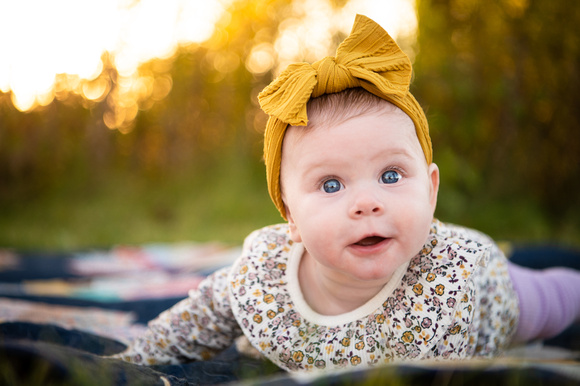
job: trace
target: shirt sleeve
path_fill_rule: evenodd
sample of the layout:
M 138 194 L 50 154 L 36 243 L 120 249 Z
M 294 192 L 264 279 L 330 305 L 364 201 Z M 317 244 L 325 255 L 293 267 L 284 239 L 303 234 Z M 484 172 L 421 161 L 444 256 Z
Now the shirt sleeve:
M 201 282 L 198 288 L 190 292 L 188 297 L 162 313 L 155 319 L 149 322 L 148 329 L 144 335 L 134 340 L 128 349 L 114 356 L 129 362 L 146 365 L 173 364 L 209 359 L 232 344 L 237 337 L 241 335 L 241 331 L 233 315 L 227 290 L 228 284 L 229 267 L 216 272 Z
M 570 269 L 560 267 L 543 270 L 535 270 L 519 266 L 513 263 L 509 263 L 509 273 L 512 279 L 520 304 L 520 318 L 514 339 L 514 343 L 521 343 L 537 339 L 543 339 L 555 336 L 575 322 L 580 322 L 580 272 Z
M 486 267 L 478 277 L 476 308 L 480 319 L 478 336 L 475 353 L 477 356 L 488 357 L 496 356 L 502 353 L 509 345 L 515 332 L 519 316 L 519 306 L 518 299 L 508 272 L 508 262 L 504 254 L 494 242 L 491 247 L 491 257 Z

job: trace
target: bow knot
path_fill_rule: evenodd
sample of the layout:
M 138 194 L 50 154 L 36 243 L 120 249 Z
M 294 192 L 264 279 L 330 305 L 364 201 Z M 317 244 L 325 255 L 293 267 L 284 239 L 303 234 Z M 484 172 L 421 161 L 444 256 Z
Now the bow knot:
M 360 87 L 360 82 L 356 77 L 352 75 L 349 68 L 344 63 L 338 63 L 336 57 L 327 57 L 319 61 L 313 63 L 312 67 L 316 70 L 318 75 L 317 82 L 310 97 L 315 98 L 324 94 L 337 93 L 349 88 Z

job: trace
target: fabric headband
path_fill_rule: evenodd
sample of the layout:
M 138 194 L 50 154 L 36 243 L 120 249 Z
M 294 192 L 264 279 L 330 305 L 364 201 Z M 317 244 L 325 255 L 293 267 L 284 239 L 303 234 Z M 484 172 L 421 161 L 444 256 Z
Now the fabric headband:
M 357 15 L 351 33 L 338 48 L 335 57 L 327 57 L 312 64 L 306 63 L 295 63 L 290 65 L 269 85 L 259 94 L 258 98 L 262 110 L 269 115 L 264 135 L 264 155 L 269 193 L 271 198 L 285 220 L 286 213 L 281 194 L 280 175 L 282 143 L 288 125 L 297 126 L 306 126 L 308 122 L 307 113 L 307 101 L 325 94 L 337 93 L 350 88 L 361 87 L 373 94 L 396 105 L 412 119 L 421 146 L 428 164 L 432 163 L 432 149 L 427 120 L 423 110 L 409 91 L 412 69 L 410 60 L 383 28 L 366 16 Z

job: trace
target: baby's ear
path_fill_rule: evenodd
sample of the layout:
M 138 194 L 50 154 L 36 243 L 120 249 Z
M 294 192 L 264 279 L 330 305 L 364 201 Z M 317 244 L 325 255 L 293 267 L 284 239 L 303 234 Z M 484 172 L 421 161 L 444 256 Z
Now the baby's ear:
M 296 224 L 293 219 L 291 212 L 288 206 L 288 205 L 285 204 L 286 217 L 288 222 L 291 240 L 298 243 L 302 241 L 301 237 Z
M 440 179 L 438 166 L 434 163 L 431 163 L 428 168 L 429 179 L 431 188 L 430 195 L 430 203 L 434 213 L 436 205 L 437 204 L 437 200 L 439 184 Z

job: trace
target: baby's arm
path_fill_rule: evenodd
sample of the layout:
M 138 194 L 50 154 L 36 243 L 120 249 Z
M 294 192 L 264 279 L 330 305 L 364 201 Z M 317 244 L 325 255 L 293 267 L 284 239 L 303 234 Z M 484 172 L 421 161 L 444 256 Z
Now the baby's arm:
M 230 346 L 236 337 L 242 334 L 232 313 L 227 292 L 229 269 L 225 268 L 211 275 L 200 284 L 197 290 L 190 291 L 189 297 L 162 313 L 155 319 L 149 322 L 147 331 L 145 335 L 135 340 L 127 350 L 114 356 L 126 361 L 138 364 L 150 365 L 159 364 L 176 364 L 189 361 L 209 359 L 220 351 Z
M 574 322 L 580 322 L 580 272 L 571 269 L 561 268 L 554 268 L 543 270 L 535 270 L 522 267 L 508 262 L 509 273 L 514 287 L 518 295 L 520 312 L 519 323 L 513 341 L 517 343 L 556 336 Z

